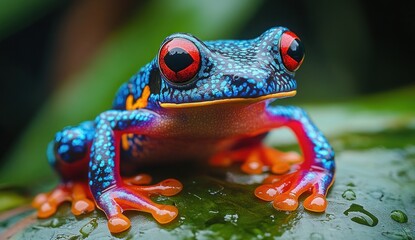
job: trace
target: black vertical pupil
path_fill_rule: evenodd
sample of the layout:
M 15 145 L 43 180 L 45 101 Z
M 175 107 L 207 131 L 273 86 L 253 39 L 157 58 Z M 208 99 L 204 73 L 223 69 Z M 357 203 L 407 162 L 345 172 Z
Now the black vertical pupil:
M 167 66 L 168 67 L 173 71 L 177 73 L 178 72 L 186 68 L 192 64 L 194 60 L 193 59 L 189 53 L 185 50 L 181 48 L 177 47 L 176 47 L 172 49 L 168 51 L 168 52 L 164 57 L 164 61 Z
M 298 62 L 300 62 L 302 59 L 304 55 L 304 49 L 303 45 L 299 39 L 294 39 L 291 44 L 287 52 L 288 55 L 292 58 Z

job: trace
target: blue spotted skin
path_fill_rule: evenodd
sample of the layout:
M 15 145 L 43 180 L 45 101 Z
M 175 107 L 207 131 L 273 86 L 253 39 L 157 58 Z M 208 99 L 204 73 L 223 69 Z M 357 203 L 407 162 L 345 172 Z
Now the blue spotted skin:
M 266 133 L 277 127 L 288 126 L 298 137 L 305 160 L 301 167 L 302 172 L 298 182 L 299 186 L 310 179 L 315 179 L 316 192 L 325 195 L 332 184 L 335 170 L 334 153 L 327 140 L 302 109 L 295 107 L 270 106 L 272 100 L 265 97 L 275 94 L 294 92 L 297 86 L 293 72 L 287 70 L 281 57 L 280 46 L 281 36 L 289 29 L 278 27 L 269 30 L 253 40 L 224 40 L 203 42 L 188 34 L 174 34 L 166 38 L 162 44 L 174 38 L 184 38 L 194 43 L 200 52 L 201 62 L 199 70 L 193 79 L 183 84 L 172 84 L 159 71 L 158 56 L 145 66 L 118 90 L 113 105 L 113 109 L 100 114 L 94 121 L 86 122 L 74 127 L 66 128 L 57 134 L 48 151 L 48 159 L 65 181 L 86 179 L 96 203 L 110 218 L 118 213 L 118 206 L 110 193 L 112 189 L 128 199 L 137 199 L 133 193 L 120 190 L 124 187 L 120 175 L 121 163 L 137 163 L 162 159 L 174 160 L 183 158 L 207 160 L 219 152 L 235 148 L 245 142 L 262 140 Z M 201 107 L 180 107 L 191 103 L 213 103 L 219 100 L 246 99 L 261 99 L 237 104 L 207 104 Z M 144 97 L 147 87 L 150 91 L 142 108 L 129 109 L 127 104 L 129 97 L 136 101 Z M 78 162 L 82 170 L 67 166 Z M 162 104 L 177 104 L 179 107 L 171 109 Z M 127 143 L 127 148 L 120 145 Z M 63 164 L 66 168 L 58 167 Z
M 88 151 L 87 147 L 87 143 L 92 141 L 94 133 L 94 123 L 90 121 L 83 123 L 76 127 L 68 127 L 64 128 L 61 132 L 58 132 L 55 136 L 54 142 L 58 143 L 53 150 L 57 152 L 62 159 L 66 162 L 70 163 L 84 156 Z M 50 157 L 51 163 L 50 161 L 51 166 L 56 164 L 56 159 Z

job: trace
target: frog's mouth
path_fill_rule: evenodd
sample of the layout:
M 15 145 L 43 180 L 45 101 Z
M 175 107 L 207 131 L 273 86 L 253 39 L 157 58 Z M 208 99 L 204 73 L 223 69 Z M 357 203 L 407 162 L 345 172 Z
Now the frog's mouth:
M 291 97 L 296 95 L 296 90 L 292 90 L 294 91 L 275 93 L 261 96 L 252 98 L 238 98 L 220 99 L 208 101 L 195 102 L 183 103 L 165 103 L 159 102 L 160 106 L 164 108 L 185 108 L 198 107 L 209 106 L 218 104 L 237 103 L 247 103 L 245 104 L 253 103 L 269 99 L 277 99 L 282 98 Z

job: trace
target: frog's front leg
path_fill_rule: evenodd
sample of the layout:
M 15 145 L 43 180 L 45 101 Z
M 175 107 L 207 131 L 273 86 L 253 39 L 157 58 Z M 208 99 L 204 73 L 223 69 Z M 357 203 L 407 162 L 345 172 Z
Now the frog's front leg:
M 150 200 L 149 196 L 153 194 L 161 194 L 167 196 L 171 196 L 176 194 L 181 191 L 182 187 L 181 183 L 173 179 L 166 180 L 156 185 L 150 186 L 139 186 L 128 184 L 122 181 L 119 171 L 120 165 L 119 159 L 121 135 L 127 133 L 134 133 L 144 135 L 148 134 L 150 130 L 163 121 L 159 115 L 150 111 L 145 110 L 123 111 L 111 110 L 100 115 L 96 120 L 96 133 L 92 144 L 89 171 L 89 185 L 98 207 L 105 212 L 108 219 L 108 225 L 111 232 L 115 233 L 123 231 L 130 227 L 130 222 L 128 218 L 121 213 L 125 210 L 136 210 L 151 213 L 156 220 L 161 223 L 167 223 L 173 220 L 177 216 L 178 212 L 177 208 L 173 206 L 156 204 Z
M 255 195 L 261 199 L 268 201 L 273 201 L 273 205 L 276 209 L 290 211 L 295 210 L 298 206 L 298 199 L 301 194 L 309 190 L 313 193 L 306 198 L 303 204 L 306 209 L 315 212 L 321 212 L 325 210 L 327 205 L 326 195 L 334 180 L 335 167 L 334 158 L 334 152 L 326 139 L 313 123 L 307 115 L 304 110 L 296 107 L 284 107 L 280 106 L 276 107 L 269 106 L 267 109 L 267 118 L 278 126 L 286 126 L 292 129 L 298 139 L 304 157 L 304 161 L 295 172 L 288 174 L 280 179 L 276 178 L 272 178 L 265 184 L 258 187 L 255 191 Z

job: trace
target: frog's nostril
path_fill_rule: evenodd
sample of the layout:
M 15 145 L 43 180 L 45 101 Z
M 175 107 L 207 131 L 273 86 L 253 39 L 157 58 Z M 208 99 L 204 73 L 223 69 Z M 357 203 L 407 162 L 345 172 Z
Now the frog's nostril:
M 241 77 L 237 75 L 235 76 L 233 76 L 232 79 L 234 81 L 240 81 L 241 79 Z

